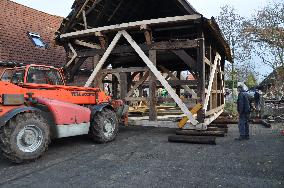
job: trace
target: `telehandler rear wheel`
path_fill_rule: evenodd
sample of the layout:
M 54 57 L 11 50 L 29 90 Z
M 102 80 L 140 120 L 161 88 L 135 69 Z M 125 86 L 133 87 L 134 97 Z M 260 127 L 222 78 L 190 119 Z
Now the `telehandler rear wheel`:
M 118 130 L 118 120 L 115 112 L 109 109 L 105 108 L 100 112 L 96 113 L 91 123 L 90 130 L 90 134 L 94 141 L 98 143 L 104 143 L 109 142 L 114 140 L 117 134 Z
M 28 162 L 33 161 L 40 157 L 47 149 L 50 141 L 50 130 L 48 124 L 44 118 L 40 114 L 34 113 L 23 113 L 18 115 L 14 118 L 9 121 L 6 125 L 1 128 L 0 133 L 0 146 L 2 150 L 4 156 L 13 162 L 18 163 Z

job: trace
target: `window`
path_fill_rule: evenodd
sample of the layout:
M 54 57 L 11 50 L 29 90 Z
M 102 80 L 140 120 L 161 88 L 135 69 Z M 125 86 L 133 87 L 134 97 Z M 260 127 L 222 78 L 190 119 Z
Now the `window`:
M 46 67 L 34 66 L 36 67 L 30 67 L 28 71 L 27 79 L 27 83 L 43 84 L 56 85 L 64 85 L 62 78 L 58 70 L 52 68 Z
M 47 45 L 42 39 L 38 33 L 30 32 L 28 32 L 28 34 L 34 45 L 37 47 L 46 49 L 48 47 Z
M 14 69 L 6 69 L 3 73 L 1 77 L 1 81 L 6 81 L 10 82 L 13 75 L 13 73 Z
M 12 77 L 11 80 L 12 83 L 17 84 L 24 83 L 24 79 L 25 71 L 24 69 L 17 69 L 19 70 L 15 70 L 15 72 L 14 72 Z

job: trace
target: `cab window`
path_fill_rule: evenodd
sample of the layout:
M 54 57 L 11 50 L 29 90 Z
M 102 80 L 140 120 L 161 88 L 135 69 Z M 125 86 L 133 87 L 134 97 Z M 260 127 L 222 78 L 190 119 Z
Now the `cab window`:
M 34 66 L 36 67 L 30 67 L 28 71 L 27 78 L 27 83 L 43 84 L 56 85 L 64 85 L 62 78 L 58 70 L 52 68 L 46 67 L 38 67 Z
M 24 83 L 24 79 L 25 71 L 24 69 L 16 69 L 13 73 L 11 80 L 12 83 L 17 84 Z
M 1 77 L 1 81 L 6 81 L 10 82 L 12 78 L 14 70 L 15 69 L 6 69 L 3 73 Z

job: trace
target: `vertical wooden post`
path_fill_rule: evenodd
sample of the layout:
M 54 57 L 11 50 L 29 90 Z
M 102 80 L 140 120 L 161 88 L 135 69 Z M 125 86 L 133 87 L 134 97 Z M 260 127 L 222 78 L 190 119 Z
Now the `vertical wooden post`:
M 212 71 L 213 67 L 213 60 L 214 62 L 212 55 L 212 48 L 211 43 L 208 49 L 208 54 L 210 62 L 210 73 Z M 209 107 L 208 109 L 210 110 L 213 109 L 212 96 L 212 88 L 210 93 L 206 93 L 209 94 L 210 94 Z M 213 81 L 214 83 L 214 78 Z M 213 89 L 213 86 L 212 87 Z
M 176 92 L 179 97 L 181 97 L 181 86 L 179 85 L 177 86 L 176 87 Z M 177 71 L 177 77 L 180 81 L 181 79 L 181 71 Z M 178 107 L 177 103 L 176 106 L 177 107 Z
M 117 79 L 116 75 L 113 74 L 112 77 L 112 98 L 114 99 L 118 99 L 118 77 Z
M 125 99 L 127 95 L 128 91 L 126 90 L 128 89 L 127 82 L 127 73 L 119 73 L 120 77 L 120 97 L 121 99 Z
M 141 85 L 138 87 L 139 93 L 139 97 L 143 97 L 143 85 Z M 140 72 L 139 75 L 139 79 L 142 79 L 143 75 L 143 72 Z
M 200 38 L 199 40 L 198 38 L 197 56 L 197 65 L 198 79 L 197 90 L 197 94 L 199 98 L 199 102 L 202 104 L 204 103 L 205 99 L 205 42 L 204 38 Z M 197 114 L 197 120 L 199 123 L 203 123 L 204 122 L 205 114 L 205 110 L 201 109 L 203 110 L 199 110 Z M 199 32 L 202 32 L 202 37 L 204 37 L 203 32 L 201 31 Z
M 100 84 L 101 80 L 100 81 L 101 77 L 100 73 L 99 72 L 96 76 L 96 79 L 94 79 L 93 86 L 96 87 L 100 87 L 101 83 Z M 100 60 L 100 56 L 99 55 L 95 55 L 93 58 L 93 62 L 94 68 L 95 70 L 95 68 L 99 62 Z
M 157 121 L 157 114 L 156 105 L 157 101 L 156 94 L 157 91 L 156 86 L 156 79 L 155 75 L 151 72 L 150 71 L 149 78 L 149 99 L 150 97 L 149 106 L 149 120 L 152 121 Z M 156 65 L 156 54 L 157 56 L 156 50 L 150 50 L 149 53 L 149 58 L 154 65 Z

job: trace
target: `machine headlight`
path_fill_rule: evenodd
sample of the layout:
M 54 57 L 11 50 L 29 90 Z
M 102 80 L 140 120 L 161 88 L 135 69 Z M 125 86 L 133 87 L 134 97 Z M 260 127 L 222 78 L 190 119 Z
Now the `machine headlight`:
M 24 95 L 22 94 L 3 94 L 2 97 L 3 105 L 7 105 L 5 106 L 12 105 L 20 105 L 24 104 L 25 98 L 24 100 Z

